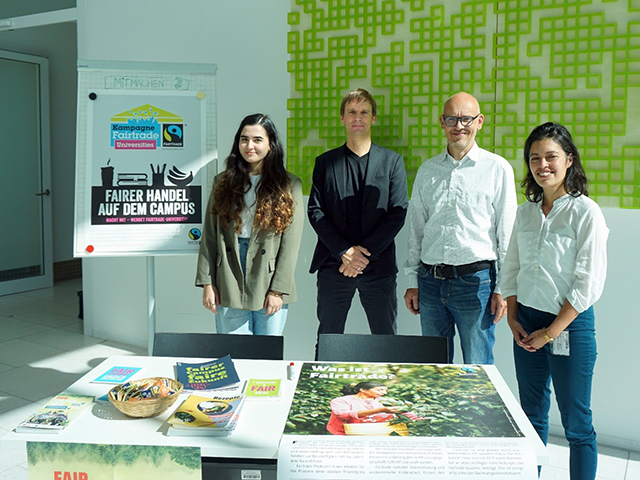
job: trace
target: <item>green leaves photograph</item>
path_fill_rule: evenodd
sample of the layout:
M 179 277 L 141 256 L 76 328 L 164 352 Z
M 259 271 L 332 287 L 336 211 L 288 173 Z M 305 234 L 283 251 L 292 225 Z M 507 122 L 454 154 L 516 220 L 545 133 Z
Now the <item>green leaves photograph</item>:
M 518 437 L 522 435 L 488 376 L 482 367 L 423 365 L 359 364 L 324 364 L 303 364 L 285 429 L 284 434 L 315 435 L 329 435 L 327 424 L 331 415 L 330 403 L 333 399 L 343 396 L 343 387 L 365 381 L 373 381 L 386 387 L 387 394 L 376 398 L 382 405 L 395 408 L 394 418 L 388 422 L 390 426 L 404 424 L 407 429 L 391 429 L 386 435 L 404 435 L 417 436 L 440 437 Z

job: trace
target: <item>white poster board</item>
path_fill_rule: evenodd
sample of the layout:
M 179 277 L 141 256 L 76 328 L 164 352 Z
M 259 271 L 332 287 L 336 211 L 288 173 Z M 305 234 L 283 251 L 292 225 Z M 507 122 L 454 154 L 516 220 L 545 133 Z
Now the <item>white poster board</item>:
M 277 476 L 279 480 L 349 480 L 355 478 L 373 478 L 380 480 L 428 478 L 447 480 L 464 477 L 480 480 L 533 480 L 537 478 L 536 457 L 532 442 L 526 436 L 494 382 L 500 378 L 491 375 L 491 366 L 363 363 L 307 362 L 301 368 L 294 396 L 278 451 Z
M 214 176 L 217 156 L 215 132 L 215 65 L 135 63 L 123 62 L 79 62 L 78 111 L 74 253 L 75 257 L 179 254 L 194 253 L 198 250 L 209 190 Z

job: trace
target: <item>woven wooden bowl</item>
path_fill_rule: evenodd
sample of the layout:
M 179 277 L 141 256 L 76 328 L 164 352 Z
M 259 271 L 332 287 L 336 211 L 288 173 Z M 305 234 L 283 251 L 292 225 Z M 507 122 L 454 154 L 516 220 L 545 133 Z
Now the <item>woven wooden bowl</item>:
M 170 388 L 176 392 L 174 394 L 164 397 L 142 399 L 137 401 L 119 401 L 115 396 L 121 385 L 116 386 L 109 391 L 107 396 L 109 401 L 113 404 L 116 409 L 128 416 L 139 418 L 148 418 L 157 416 L 163 413 L 173 405 L 180 395 L 183 389 L 183 385 L 175 379 L 167 378 Z M 150 381 L 154 382 L 164 377 L 153 377 L 149 378 L 131 381 L 132 384 L 143 384 Z

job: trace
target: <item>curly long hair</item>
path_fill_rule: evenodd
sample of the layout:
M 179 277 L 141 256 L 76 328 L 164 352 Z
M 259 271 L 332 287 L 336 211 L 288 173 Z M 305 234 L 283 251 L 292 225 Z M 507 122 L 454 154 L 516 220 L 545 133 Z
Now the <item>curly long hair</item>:
M 565 127 L 556 123 L 548 122 L 535 128 L 526 140 L 524 148 L 524 161 L 527 168 L 527 173 L 521 184 L 525 189 L 525 195 L 528 201 L 533 202 L 539 202 L 543 197 L 543 189 L 537 184 L 531 170 L 529 163 L 529 158 L 532 145 L 537 141 L 543 140 L 549 138 L 558 144 L 563 150 L 568 157 L 571 153 L 573 160 L 572 164 L 568 169 L 564 181 L 564 187 L 566 192 L 575 197 L 582 195 L 588 196 L 588 180 L 580 159 L 580 155 L 577 147 L 574 143 L 570 133 Z
M 235 231 L 240 234 L 242 225 L 241 213 L 246 206 L 244 196 L 251 186 L 249 175 L 249 165 L 242 156 L 239 149 L 240 137 L 245 126 L 261 125 L 265 130 L 269 141 L 269 152 L 263 160 L 261 177 L 256 186 L 256 206 L 253 227 L 267 231 L 272 230 L 278 233 L 283 233 L 293 220 L 294 201 L 290 192 L 291 183 L 284 166 L 284 150 L 280 141 L 274 124 L 268 116 L 260 113 L 247 116 L 242 121 L 236 133 L 231 151 L 225 162 L 227 167 L 215 186 L 212 214 L 218 217 L 222 228 L 227 229 L 231 222 L 235 222 Z

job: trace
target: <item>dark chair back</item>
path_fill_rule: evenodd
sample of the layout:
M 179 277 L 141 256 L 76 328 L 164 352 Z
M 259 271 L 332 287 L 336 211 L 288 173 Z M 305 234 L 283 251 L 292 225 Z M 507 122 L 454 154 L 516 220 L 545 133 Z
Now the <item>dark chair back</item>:
M 267 335 L 244 335 L 209 333 L 185 333 L 161 332 L 154 335 L 153 356 L 192 357 L 218 358 L 229 354 L 232 359 L 255 359 L 282 360 L 284 356 L 284 337 Z
M 449 343 L 447 337 L 425 336 L 350 334 L 320 334 L 318 339 L 317 360 L 324 361 L 373 362 L 398 363 L 429 363 L 448 364 Z

